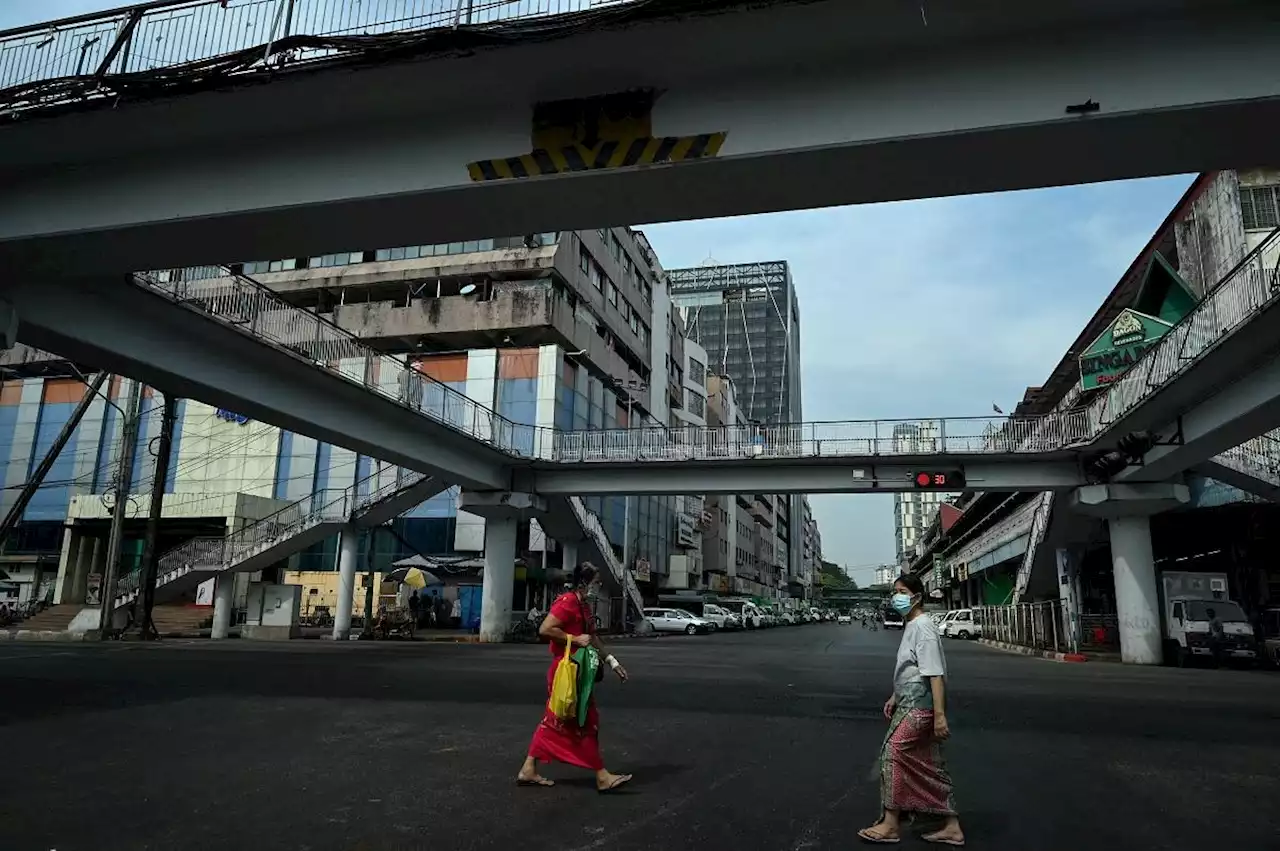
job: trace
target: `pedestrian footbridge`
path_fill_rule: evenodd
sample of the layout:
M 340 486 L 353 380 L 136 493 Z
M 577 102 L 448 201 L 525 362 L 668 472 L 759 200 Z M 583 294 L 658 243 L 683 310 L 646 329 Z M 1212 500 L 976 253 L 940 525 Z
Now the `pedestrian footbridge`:
M 1269 73 L 1280 29 L 1269 0 L 986 0 L 974 3 L 891 0 L 426 0 L 354 3 L 347 0 L 153 0 L 136 6 L 0 33 L 0 267 L 12 272 L 98 274 L 244 258 L 320 255 L 341 246 L 418 244 L 425 224 L 436 241 L 994 191 L 1196 171 L 1208 164 L 1268 162 L 1280 113 L 1280 80 Z M 608 119 L 620 105 L 626 121 Z
M 27 344 L 138 378 L 181 396 L 196 398 L 473 490 L 529 492 L 543 495 L 882 492 L 914 489 L 916 472 L 962 470 L 971 490 L 1064 490 L 1087 483 L 1084 459 L 1115 446 L 1125 434 L 1146 430 L 1162 438 L 1144 460 L 1119 476 L 1133 482 L 1160 481 L 1207 462 L 1270 482 L 1274 474 L 1250 440 L 1280 426 L 1280 278 L 1261 262 L 1280 230 L 1230 273 L 1127 373 L 1086 407 L 1031 418 L 997 417 L 861 421 L 755 426 L 616 429 L 568 432 L 513 422 L 473 399 L 418 372 L 402 357 L 383 354 L 314 313 L 293 307 L 253 280 L 218 266 L 131 275 L 127 286 L 100 278 L 7 285 L 22 320 L 19 337 Z M 72 316 L 62 308 L 70 299 L 85 307 Z
M 1086 458 L 1114 447 L 1130 430 L 1153 430 L 1164 442 L 1120 475 L 1140 484 L 1198 469 L 1271 497 L 1280 492 L 1273 429 L 1280 427 L 1280 382 L 1274 377 L 1280 346 L 1277 273 L 1261 261 L 1278 232 L 1233 271 L 1123 377 L 1086 407 L 1033 418 L 1001 417 L 793 424 L 761 427 L 642 429 L 565 432 L 512 422 L 469 397 L 423 375 L 404 359 L 379 352 L 314 313 L 293 307 L 253 280 L 216 266 L 103 278 L 11 282 L 6 288 L 22 319 L 19 338 L 26 344 L 138 378 L 176 395 L 200 399 L 412 470 L 419 478 L 390 492 L 401 511 L 452 483 L 472 492 L 532 494 L 529 508 L 557 539 L 584 544 L 587 556 L 608 566 L 614 585 L 639 607 L 639 592 L 580 496 L 599 494 L 890 492 L 915 488 L 914 475 L 922 471 L 963 471 L 968 489 L 1061 493 L 1088 483 Z M 289 529 L 264 526 L 232 535 L 236 542 L 196 541 L 164 562 L 165 585 L 276 560 L 350 522 L 360 495 L 345 494 L 288 508 Z M 1027 513 L 1026 585 L 1053 515 L 1051 502 Z M 82 307 L 72 315 L 63 306 L 71 300 Z M 119 605 L 129 603 L 126 584 Z

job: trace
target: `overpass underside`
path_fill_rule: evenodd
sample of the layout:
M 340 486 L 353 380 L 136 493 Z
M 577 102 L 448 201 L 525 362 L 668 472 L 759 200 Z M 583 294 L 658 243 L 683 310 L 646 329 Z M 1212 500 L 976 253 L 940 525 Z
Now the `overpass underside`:
M 425 231 L 447 240 L 991 191 L 1195 171 L 1227 164 L 1269 161 L 1280 124 L 1280 79 L 1269 73 L 1280 29 L 1268 3 L 1237 0 L 1126 0 L 1122 2 L 925 4 L 885 1 L 820 0 L 743 6 L 721 14 L 681 15 L 678 4 L 642 4 L 585 26 L 476 31 L 466 51 L 312 66 L 291 74 L 286 65 L 228 80 L 220 90 L 101 100 L 53 117 L 20 113 L 0 131 L 0 264 L 8 270 L 98 274 L 226 261 L 321 254 L 338 246 L 415 244 Z M 576 139 L 591 149 L 592 164 L 518 178 L 511 162 L 536 153 L 535 108 L 630 92 L 650 92 L 652 99 L 604 157 L 599 140 Z M 661 157 L 645 142 L 631 158 L 623 143 L 677 139 Z M 471 168 L 482 162 L 508 163 L 493 180 Z

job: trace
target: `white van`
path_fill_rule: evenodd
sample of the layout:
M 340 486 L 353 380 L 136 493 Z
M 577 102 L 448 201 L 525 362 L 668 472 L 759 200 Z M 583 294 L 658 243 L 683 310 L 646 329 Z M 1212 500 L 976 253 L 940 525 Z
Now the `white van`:
M 703 606 L 702 618 L 715 624 L 719 630 L 732 630 L 742 628 L 741 618 L 736 614 L 716 604 L 708 603 Z
M 716 605 L 738 616 L 743 626 L 747 629 L 754 629 L 761 628 L 764 624 L 764 614 L 755 604 L 748 600 L 737 599 L 733 600 L 718 600 Z
M 979 621 L 975 616 L 974 610 L 967 608 L 949 612 L 939 629 L 941 635 L 962 639 L 979 638 L 982 634 L 982 627 Z

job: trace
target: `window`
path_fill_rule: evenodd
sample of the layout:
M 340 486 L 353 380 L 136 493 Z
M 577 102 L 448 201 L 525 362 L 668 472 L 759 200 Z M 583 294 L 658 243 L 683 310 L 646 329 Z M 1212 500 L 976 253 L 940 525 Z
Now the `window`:
M 706 370 L 706 365 L 695 358 L 691 357 L 689 359 L 688 377 L 691 382 L 700 386 L 705 386 Z
M 615 235 L 610 234 L 610 251 L 615 260 L 621 264 L 624 251 L 623 253 L 622 245 Z
M 246 275 L 251 275 L 272 272 L 290 271 L 298 268 L 297 258 L 288 258 L 290 259 L 267 261 L 259 261 L 244 263 L 242 273 Z
M 609 302 L 616 307 L 618 306 L 618 292 L 616 287 L 612 281 L 607 278 L 607 276 L 603 276 L 605 283 L 605 288 Z
M 596 263 L 592 261 L 589 275 L 591 283 L 597 290 L 603 290 L 603 282 L 605 277 L 602 268 Z
M 580 246 L 580 256 L 579 260 L 580 270 L 583 274 L 588 274 L 593 264 L 591 254 L 585 246 Z
M 336 254 L 330 254 L 309 258 L 308 268 L 322 268 L 333 267 L 363 262 L 363 252 L 343 252 Z
M 1280 186 L 1265 186 L 1261 187 L 1240 187 L 1241 208 L 1244 227 L 1247 230 L 1271 229 L 1280 226 Z
M 604 245 L 608 246 L 609 238 L 610 234 L 607 228 L 602 228 L 597 230 L 598 235 Z
M 699 393 L 690 389 L 686 391 L 686 408 L 690 414 L 700 418 L 705 416 L 705 398 Z

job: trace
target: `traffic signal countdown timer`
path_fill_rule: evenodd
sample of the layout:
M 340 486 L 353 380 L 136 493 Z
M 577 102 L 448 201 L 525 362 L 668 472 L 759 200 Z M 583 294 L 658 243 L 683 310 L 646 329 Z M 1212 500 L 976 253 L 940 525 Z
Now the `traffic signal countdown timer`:
M 914 473 L 913 482 L 918 489 L 928 489 L 954 491 L 961 490 L 965 487 L 965 477 L 962 470 L 944 470 L 942 471 L 921 471 Z

